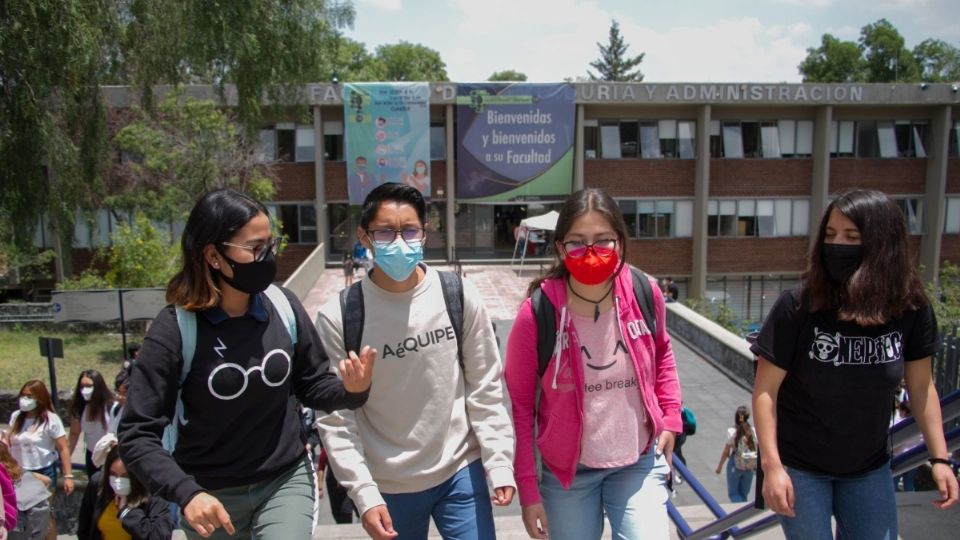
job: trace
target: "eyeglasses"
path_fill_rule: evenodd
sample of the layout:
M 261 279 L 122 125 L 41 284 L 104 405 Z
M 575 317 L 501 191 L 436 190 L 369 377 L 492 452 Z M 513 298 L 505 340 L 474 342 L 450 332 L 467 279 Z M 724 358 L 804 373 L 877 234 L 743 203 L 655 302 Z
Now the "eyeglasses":
M 255 262 L 259 262 L 265 259 L 269 252 L 276 255 L 279 243 L 279 238 L 276 237 L 272 237 L 261 243 L 254 245 L 237 244 L 229 242 L 221 242 L 222 245 L 234 247 L 247 250 L 253 253 Z
M 595 252 L 598 250 L 611 251 L 615 250 L 618 243 L 617 239 L 601 239 L 591 243 L 587 243 L 580 241 L 571 241 L 563 242 L 562 244 L 567 255 L 572 258 L 577 259 L 581 258 L 586 255 L 588 250 L 592 248 Z
M 367 233 L 375 244 L 385 245 L 393 242 L 398 235 L 408 244 L 422 242 L 425 236 L 425 230 L 421 228 L 408 227 L 400 230 L 396 229 L 367 229 Z

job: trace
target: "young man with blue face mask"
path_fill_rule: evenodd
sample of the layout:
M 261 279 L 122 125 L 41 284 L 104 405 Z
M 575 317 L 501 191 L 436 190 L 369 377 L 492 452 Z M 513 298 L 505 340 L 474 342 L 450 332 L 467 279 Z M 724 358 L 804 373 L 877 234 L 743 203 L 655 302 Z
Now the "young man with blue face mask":
M 368 400 L 360 410 L 335 412 L 320 419 L 318 425 L 334 471 L 356 505 L 366 531 L 375 539 L 426 539 L 431 516 L 444 538 L 462 540 L 495 539 L 491 503 L 508 506 L 514 494 L 513 465 L 514 435 L 502 387 L 502 365 L 492 327 L 475 287 L 463 282 L 462 365 L 458 360 L 458 344 L 447 309 L 438 272 L 423 263 L 426 205 L 419 191 L 407 185 L 391 183 L 379 186 L 366 197 L 357 238 L 374 251 L 374 269 L 361 283 L 364 311 L 361 343 L 380 351 Z M 344 354 L 343 316 L 339 297 L 321 308 L 317 327 L 327 354 Z

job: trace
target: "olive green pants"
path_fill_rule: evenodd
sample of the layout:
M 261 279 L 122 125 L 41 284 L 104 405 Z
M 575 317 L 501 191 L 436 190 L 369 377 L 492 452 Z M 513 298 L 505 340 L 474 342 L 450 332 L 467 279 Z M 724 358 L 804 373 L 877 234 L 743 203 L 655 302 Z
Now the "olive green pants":
M 218 540 L 241 540 L 245 539 L 266 540 L 310 540 L 314 523 L 315 488 L 315 476 L 309 459 L 305 456 L 292 467 L 273 478 L 250 485 L 211 491 L 210 494 L 218 499 L 227 511 L 236 530 L 236 534 L 231 536 L 223 528 L 219 528 L 207 539 Z M 189 540 L 201 540 L 201 536 L 182 517 L 181 526 Z

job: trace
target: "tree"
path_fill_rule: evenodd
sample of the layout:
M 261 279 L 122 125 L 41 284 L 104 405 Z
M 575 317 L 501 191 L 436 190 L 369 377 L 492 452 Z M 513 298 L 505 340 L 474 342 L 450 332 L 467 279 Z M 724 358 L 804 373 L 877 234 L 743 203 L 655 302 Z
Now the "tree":
M 413 44 L 402 40 L 399 44 L 378 46 L 375 53 L 376 59 L 383 64 L 383 81 L 422 81 L 435 82 L 448 80 L 444 62 L 438 52 L 420 44 Z
M 511 81 L 527 81 L 527 77 L 524 73 L 511 69 L 499 71 L 492 74 L 487 80 L 493 82 L 504 81 L 508 82 Z
M 835 83 L 854 82 L 862 80 L 863 72 L 862 50 L 856 42 L 848 41 L 842 41 L 830 34 L 823 34 L 820 48 L 807 48 L 807 58 L 797 67 L 805 82 L 816 82 Z
M 864 53 L 865 82 L 914 82 L 920 80 L 920 71 L 914 57 L 904 44 L 904 39 L 893 25 L 885 19 L 881 19 L 874 23 L 867 25 L 862 28 L 859 42 Z
M 132 120 L 115 136 L 117 154 L 125 157 L 110 173 L 104 204 L 115 211 L 125 210 L 128 215 L 140 210 L 149 218 L 156 221 L 178 221 L 185 218 L 195 201 L 204 193 L 213 189 L 231 187 L 251 193 L 258 200 L 270 200 L 274 192 L 275 173 L 268 163 L 258 162 L 252 147 L 238 132 L 237 127 L 213 101 L 186 98 L 180 88 L 165 96 L 151 116 L 139 109 L 131 110 Z
M 364 44 L 347 38 L 342 38 L 338 50 L 338 55 L 335 60 L 335 67 L 334 71 L 339 81 L 354 82 L 383 80 L 386 69 L 382 61 L 368 52 Z
M 960 49 L 938 39 L 927 39 L 913 48 L 913 56 L 921 72 L 921 79 L 928 82 L 950 82 L 960 80 Z
M 589 65 L 599 72 L 599 76 L 588 70 L 588 75 L 592 81 L 630 81 L 639 82 L 643 80 L 643 73 L 638 69 L 631 71 L 643 61 L 645 52 L 633 57 L 626 57 L 628 47 L 620 34 L 618 21 L 613 20 L 610 28 L 607 47 L 597 42 L 601 57 Z

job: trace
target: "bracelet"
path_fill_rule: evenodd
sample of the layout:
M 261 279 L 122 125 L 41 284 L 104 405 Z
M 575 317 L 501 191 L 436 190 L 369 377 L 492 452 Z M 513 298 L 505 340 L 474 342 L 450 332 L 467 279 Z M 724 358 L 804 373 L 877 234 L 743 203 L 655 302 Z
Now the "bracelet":
M 69 474 L 67 475 L 63 475 L 63 478 L 66 479 L 74 479 L 74 475 L 73 474 Z
M 951 460 L 942 458 L 931 458 L 927 461 L 929 462 L 931 466 L 938 464 L 943 464 L 948 466 L 952 468 L 952 464 Z

